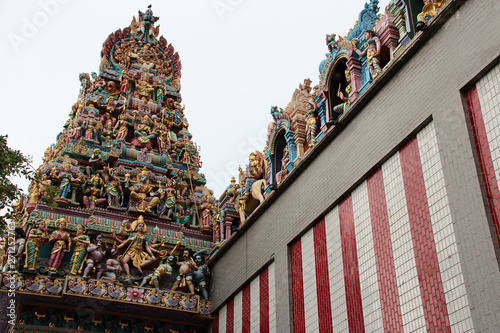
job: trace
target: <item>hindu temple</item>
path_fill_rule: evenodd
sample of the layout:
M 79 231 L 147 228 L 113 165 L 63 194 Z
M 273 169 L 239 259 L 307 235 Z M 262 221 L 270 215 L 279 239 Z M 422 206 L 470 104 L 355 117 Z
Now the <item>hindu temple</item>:
M 368 0 L 344 32 L 325 31 L 325 54 L 315 78 L 299 78 L 288 105 L 269 105 L 266 145 L 250 154 L 221 195 L 215 196 L 201 170 L 200 149 L 189 129 L 189 101 L 184 104 L 181 93 L 181 62 L 179 54 L 160 33 L 157 18 L 150 7 L 133 18 L 130 26 L 112 32 L 103 43 L 100 65 L 96 72 L 79 74 L 80 90 L 56 142 L 48 147 L 27 195 L 16 203 L 15 228 L 3 246 L 0 294 L 2 308 L 15 298 L 15 307 L 0 325 L 1 332 L 390 332 L 496 332 L 500 324 L 500 209 L 499 201 L 500 45 L 498 41 L 500 6 L 496 1 L 462 0 L 391 0 L 386 8 L 379 8 L 379 0 Z

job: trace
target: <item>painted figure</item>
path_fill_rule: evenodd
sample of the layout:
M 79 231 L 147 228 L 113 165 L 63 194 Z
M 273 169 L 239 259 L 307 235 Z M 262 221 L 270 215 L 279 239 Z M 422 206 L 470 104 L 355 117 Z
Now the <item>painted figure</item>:
M 176 279 L 176 280 L 171 289 L 171 291 L 175 291 L 179 288 L 188 287 L 190 293 L 194 294 L 195 292 L 193 280 L 193 272 L 198 269 L 191 257 L 191 252 L 189 249 L 185 249 L 182 254 L 181 259 L 176 265 L 179 266 L 179 274 Z
M 34 227 L 30 230 L 26 244 L 25 253 L 26 251 L 25 268 L 28 270 L 35 271 L 37 262 L 39 255 L 40 248 L 49 238 L 46 231 L 46 221 L 39 220 L 34 223 Z
M 69 234 L 66 230 L 68 223 L 64 216 L 55 221 L 55 225 L 57 229 L 53 231 L 49 238 L 49 242 L 54 243 L 51 252 L 50 258 L 48 263 L 49 269 L 49 274 L 54 276 L 57 272 L 57 270 L 60 266 L 65 253 L 68 252 L 68 248 Z
M 210 272 L 208 267 L 205 263 L 204 257 L 200 254 L 194 254 L 194 261 L 198 269 L 193 272 L 193 277 L 197 284 L 196 289 L 200 291 L 202 297 L 208 300 L 207 281 L 210 276 Z
M 175 256 L 170 255 L 167 259 L 162 260 L 160 264 L 153 273 L 148 275 L 144 277 L 139 287 L 145 287 L 148 282 L 153 285 L 159 291 L 159 282 L 161 278 L 168 275 L 172 275 L 172 265 L 175 265 L 176 261 Z
M 364 34 L 366 39 L 365 50 L 361 51 L 357 49 L 356 44 L 353 44 L 353 49 L 360 57 L 367 56 L 368 64 L 368 68 L 372 79 L 378 78 L 378 75 L 382 73 L 382 69 L 380 66 L 380 57 L 379 52 L 380 54 L 381 44 L 380 39 L 376 36 L 374 32 L 370 30 L 366 30 Z
M 104 273 L 105 278 L 109 279 L 113 281 L 117 281 L 118 278 L 121 274 L 123 269 L 119 261 L 117 260 L 118 256 L 118 252 L 115 246 L 111 246 L 106 249 L 106 253 L 105 253 L 107 258 L 106 265 L 106 269 Z
M 128 263 L 132 260 L 132 265 L 137 268 L 140 273 L 143 275 L 142 268 L 156 260 L 155 256 L 153 254 L 154 249 L 150 245 L 150 240 L 144 236 L 148 228 L 147 227 L 141 214 L 137 220 L 132 223 L 131 229 L 132 233 L 128 234 L 128 238 L 118 246 L 118 249 L 125 249 L 121 262 L 127 275 L 130 276 L 130 268 Z M 125 235 L 124 225 L 127 223 L 124 221 L 120 228 L 120 234 Z
M 81 274 L 83 269 L 84 264 L 87 257 L 87 248 L 90 244 L 90 240 L 88 236 L 84 234 L 85 228 L 81 225 L 77 225 L 76 230 L 76 236 L 71 240 L 71 244 L 74 244 L 74 251 L 70 263 L 70 274 L 74 275 Z
M 84 271 L 83 276 L 85 278 L 89 278 L 94 269 L 96 273 L 96 279 L 100 279 L 104 270 L 103 264 L 104 258 L 104 254 L 101 247 L 101 242 L 102 238 L 101 234 L 92 233 L 90 237 L 90 244 L 87 248 L 87 265 Z
M 25 248 L 25 234 L 23 229 L 17 226 L 14 230 L 14 242 L 12 242 L 12 237 L 7 237 L 7 243 L 9 247 L 8 250 L 8 254 L 7 261 L 3 269 L 4 272 L 18 272 L 21 266 L 22 258 L 24 254 Z
M 153 208 L 158 204 L 160 200 L 158 197 L 154 197 L 148 198 L 148 194 L 152 193 L 152 186 L 150 186 L 149 181 L 148 171 L 144 168 L 137 176 L 137 180 L 131 189 L 130 197 L 135 203 L 135 208 L 140 212 L 152 212 L 152 208 Z
M 67 198 L 71 188 L 71 181 L 75 181 L 78 179 L 73 178 L 73 175 L 71 171 L 72 167 L 71 163 L 68 162 L 63 164 L 63 171 L 59 173 L 60 174 L 56 177 L 60 179 L 60 181 L 58 197 L 65 198 Z

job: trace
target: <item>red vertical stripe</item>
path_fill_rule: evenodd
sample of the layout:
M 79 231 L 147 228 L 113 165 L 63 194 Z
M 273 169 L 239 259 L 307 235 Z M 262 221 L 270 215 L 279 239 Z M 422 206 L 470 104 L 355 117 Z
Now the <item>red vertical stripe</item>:
M 305 320 L 304 297 L 303 275 L 302 258 L 301 241 L 299 238 L 291 247 L 292 285 L 293 311 L 293 321 L 294 333 L 305 333 Z
M 394 262 L 392 245 L 383 180 L 382 170 L 380 168 L 368 178 L 367 183 L 373 238 L 379 288 L 380 292 L 381 306 L 383 320 L 384 330 L 388 332 L 403 332 L 403 325 Z
M 269 280 L 268 267 L 259 275 L 260 299 L 260 332 L 267 333 L 270 331 L 269 325 Z
M 219 333 L 219 313 L 218 311 L 215 315 L 215 316 L 212 323 L 212 333 Z
M 355 234 L 352 199 L 349 195 L 339 206 L 339 212 L 340 228 L 342 248 L 344 275 L 347 306 L 349 331 L 357 333 L 361 332 L 365 332 L 360 283 Z
M 234 331 L 234 298 L 233 298 L 227 303 L 226 310 L 227 308 L 226 321 L 226 333 L 233 333 Z
M 416 138 L 414 138 L 400 150 L 400 154 L 404 186 L 405 190 L 408 212 L 418 276 L 427 329 L 430 332 L 451 332 L 446 304 L 438 262 L 437 255 L 432 228 L 419 152 Z
M 468 109 L 471 120 L 476 147 L 479 159 L 480 166 L 490 210 L 495 226 L 497 241 L 500 245 L 500 193 L 491 156 L 491 152 L 488 141 L 483 117 L 476 86 L 475 86 L 466 93 L 468 104 Z
M 251 315 L 250 310 L 250 283 L 246 285 L 242 292 L 242 332 L 245 333 L 249 333 L 250 331 L 250 319 Z
M 328 266 L 328 258 L 326 240 L 325 220 L 323 219 L 313 227 L 314 242 L 315 264 L 317 298 L 319 326 L 319 332 L 333 332 L 332 313 L 331 305 Z

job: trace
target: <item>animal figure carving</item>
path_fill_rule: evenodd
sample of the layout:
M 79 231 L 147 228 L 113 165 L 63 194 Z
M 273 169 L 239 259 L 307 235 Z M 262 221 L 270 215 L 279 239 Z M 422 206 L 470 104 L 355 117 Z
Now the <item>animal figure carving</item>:
M 263 192 L 267 184 L 265 177 L 265 160 L 261 152 L 256 151 L 251 153 L 249 157 L 249 164 L 246 172 L 243 172 L 240 166 L 239 172 L 240 170 L 239 184 L 236 184 L 229 189 L 230 193 L 233 197 L 235 207 L 239 212 L 241 224 L 246 221 L 246 217 L 252 213 L 264 200 Z

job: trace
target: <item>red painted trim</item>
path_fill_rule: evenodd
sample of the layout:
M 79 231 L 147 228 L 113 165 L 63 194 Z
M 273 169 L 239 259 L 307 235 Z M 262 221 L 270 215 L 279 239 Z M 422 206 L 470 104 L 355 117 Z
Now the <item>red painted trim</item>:
M 333 331 L 332 311 L 331 306 L 329 277 L 328 266 L 328 258 L 326 236 L 325 220 L 323 219 L 313 227 L 314 242 L 315 264 L 317 299 L 319 326 L 319 332 L 323 332 L 328 333 Z
M 305 318 L 304 297 L 303 274 L 301 242 L 299 238 L 291 247 L 291 262 L 292 284 L 293 313 L 293 321 L 294 333 L 305 333 Z
M 267 333 L 270 331 L 269 324 L 269 280 L 268 267 L 259 275 L 259 282 L 260 292 L 259 296 L 260 300 L 260 332 Z
M 394 262 L 393 251 L 387 209 L 382 170 L 380 168 L 367 179 L 367 185 L 374 247 L 380 296 L 384 330 L 388 332 L 403 332 L 403 324 L 400 306 L 399 294 L 397 284 Z
M 468 105 L 468 110 L 471 122 L 482 175 L 491 214 L 494 222 L 498 245 L 500 245 L 500 193 L 491 156 L 491 152 L 488 141 L 476 85 L 466 93 Z
M 415 137 L 400 150 L 401 165 L 411 231 L 416 265 L 424 311 L 424 315 L 428 332 L 451 332 L 446 304 L 439 267 L 436 249 L 426 194 L 426 190 L 423 175 L 417 140 Z
M 215 315 L 215 316 L 212 323 L 212 333 L 219 333 L 219 313 L 218 311 Z
M 250 287 L 250 283 L 245 286 L 245 287 L 242 292 L 242 333 L 248 333 L 250 332 L 251 322 L 251 315 L 250 310 L 251 306 Z
M 357 251 L 355 235 L 352 199 L 350 194 L 339 206 L 339 215 L 342 250 L 344 274 L 349 331 L 357 333 L 365 332 L 360 283 L 358 262 L 357 257 Z
M 226 315 L 226 333 L 234 333 L 234 298 L 233 298 L 227 303 L 226 310 L 227 310 Z

